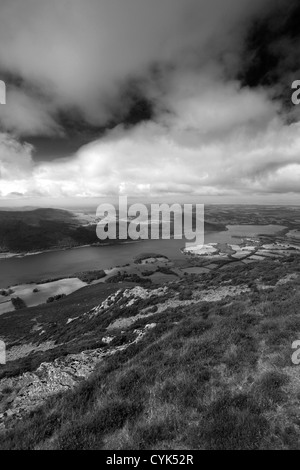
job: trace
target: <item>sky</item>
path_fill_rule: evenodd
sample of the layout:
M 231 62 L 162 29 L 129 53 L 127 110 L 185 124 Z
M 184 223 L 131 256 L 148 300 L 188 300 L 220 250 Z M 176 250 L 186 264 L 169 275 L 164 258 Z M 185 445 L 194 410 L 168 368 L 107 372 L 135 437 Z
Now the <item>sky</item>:
M 0 0 L 0 79 L 6 82 L 6 104 L 0 104 L 0 206 L 43 205 L 62 205 L 68 201 L 83 201 L 105 197 L 130 196 L 136 198 L 172 198 L 177 201 L 188 198 L 217 203 L 285 203 L 298 204 L 300 187 L 300 108 L 291 102 L 293 80 L 300 80 L 300 4 L 293 0 L 139 0 Z

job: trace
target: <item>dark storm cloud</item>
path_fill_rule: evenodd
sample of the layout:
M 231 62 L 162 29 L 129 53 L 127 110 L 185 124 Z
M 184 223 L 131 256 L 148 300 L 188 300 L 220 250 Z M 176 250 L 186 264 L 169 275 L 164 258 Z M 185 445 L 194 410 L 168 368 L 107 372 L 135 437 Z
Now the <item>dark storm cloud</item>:
M 261 86 L 268 87 L 273 98 L 280 99 L 283 106 L 291 111 L 297 111 L 292 107 L 290 90 L 292 82 L 300 77 L 300 4 L 298 0 L 283 1 L 274 2 L 273 8 L 262 13 L 258 16 L 254 18 L 247 34 L 238 77 L 244 86 L 255 87 Z
M 243 28 L 252 16 L 269 4 L 269 0 L 209 0 L 85 0 L 51 0 L 11 0 L 0 3 L 0 69 L 12 77 L 9 105 L 1 123 L 14 131 L 27 134 L 36 132 L 50 134 L 63 131 L 55 120 L 62 108 L 66 114 L 77 108 L 85 120 L 93 125 L 104 125 L 116 115 L 127 116 L 129 121 L 137 122 L 141 112 L 141 119 L 152 117 L 152 109 L 147 98 L 148 90 L 134 102 L 120 92 L 129 80 L 148 80 L 148 87 L 156 86 L 155 80 L 149 80 L 151 68 L 155 63 L 174 66 L 183 65 L 200 68 L 206 60 L 215 60 L 221 53 L 230 62 L 237 53 Z M 29 115 L 29 123 L 22 124 L 16 115 Z

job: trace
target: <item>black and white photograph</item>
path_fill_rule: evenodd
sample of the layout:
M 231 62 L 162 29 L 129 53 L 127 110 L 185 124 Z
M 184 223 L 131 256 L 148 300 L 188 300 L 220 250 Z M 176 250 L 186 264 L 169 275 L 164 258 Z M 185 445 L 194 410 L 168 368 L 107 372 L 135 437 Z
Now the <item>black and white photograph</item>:
M 294 0 L 0 0 L 0 450 L 63 451 L 99 451 L 102 466 L 123 465 L 135 468 L 169 465 L 198 466 L 200 451 L 227 451 L 300 450 L 300 1 Z

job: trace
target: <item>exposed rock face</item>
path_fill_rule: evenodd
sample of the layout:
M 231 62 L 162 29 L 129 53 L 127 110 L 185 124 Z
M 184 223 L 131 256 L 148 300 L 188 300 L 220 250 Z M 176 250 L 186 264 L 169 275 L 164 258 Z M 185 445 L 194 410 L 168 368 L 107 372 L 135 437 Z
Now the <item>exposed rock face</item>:
M 152 297 L 161 297 L 168 293 L 168 288 L 166 287 L 154 289 L 146 289 L 142 287 L 138 286 L 131 289 L 127 289 L 124 291 L 120 290 L 110 296 L 100 305 L 94 308 L 87 314 L 90 318 L 104 312 L 106 310 L 113 304 L 117 305 L 122 301 L 126 299 L 126 303 L 120 306 L 123 308 L 130 307 L 140 300 L 150 299 Z
M 159 297 L 163 296 L 168 292 L 168 288 L 166 287 L 150 290 L 149 289 L 145 289 L 139 286 L 136 287 L 132 289 L 126 289 L 123 294 L 123 297 L 126 298 L 130 299 L 128 303 L 127 302 L 127 306 L 134 305 L 135 301 L 143 299 L 148 299 L 152 297 Z
M 0 410 L 0 431 L 10 426 L 11 419 L 20 419 L 23 415 L 38 407 L 50 396 L 73 388 L 92 373 L 97 365 L 102 359 L 126 348 L 142 339 L 148 330 L 156 326 L 154 324 L 147 325 L 143 330 L 135 330 L 136 337 L 134 341 L 114 348 L 106 349 L 101 348 L 83 352 L 56 359 L 51 363 L 42 363 L 35 372 L 31 372 L 25 373 L 18 377 L 1 379 L 0 384 L 0 392 L 7 390 L 13 390 L 8 395 Z

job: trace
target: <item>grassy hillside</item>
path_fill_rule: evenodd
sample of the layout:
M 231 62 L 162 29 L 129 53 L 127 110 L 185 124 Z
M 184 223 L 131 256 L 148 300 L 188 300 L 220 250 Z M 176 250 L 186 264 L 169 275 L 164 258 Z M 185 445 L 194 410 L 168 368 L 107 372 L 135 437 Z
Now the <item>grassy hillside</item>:
M 0 325 L 14 346 L 31 341 L 35 343 L 53 340 L 56 345 L 51 351 L 35 353 L 18 362 L 19 370 L 12 363 L 3 369 L 2 377 L 15 376 L 27 370 L 33 370 L 50 355 L 54 358 L 60 356 L 63 342 L 65 355 L 75 351 L 76 343 L 79 350 L 97 347 L 105 352 L 91 376 L 74 387 L 49 398 L 38 408 L 25 415 L 1 436 L 1 449 L 261 449 L 300 449 L 300 393 L 299 368 L 292 363 L 292 343 L 300 338 L 300 260 L 297 254 L 280 261 L 266 261 L 246 266 L 230 268 L 203 276 L 194 276 L 170 284 L 162 291 L 146 290 L 148 296 L 133 297 L 132 285 L 91 286 L 61 301 L 57 313 L 52 306 L 15 312 L 13 321 L 8 315 L 0 318 Z M 31 328 L 34 319 L 45 331 L 43 339 Z M 107 295 L 113 295 L 104 307 L 94 309 Z M 2 403 L 14 392 L 2 388 Z M 67 325 L 66 319 L 70 316 L 74 317 L 78 317 Z M 137 342 L 137 332 L 143 332 Z M 11 328 L 14 323 L 16 327 L 13 334 Z M 105 342 L 108 334 L 110 343 Z
M 37 209 L 25 211 L 0 211 L 0 252 L 12 252 L 16 253 L 33 252 L 56 248 L 73 247 L 83 245 L 95 244 L 100 242 L 96 234 L 96 224 L 88 225 L 81 220 L 79 216 L 69 211 L 57 209 Z M 225 230 L 225 225 L 215 223 L 205 222 L 205 232 Z M 171 219 L 171 235 L 174 231 L 173 222 Z M 110 244 L 115 240 L 109 240 Z M 117 229 L 117 239 L 118 237 L 118 227 Z
M 82 226 L 79 219 L 75 217 L 72 212 L 55 209 L 38 209 L 31 211 L 0 211 L 0 251 L 5 252 L 26 252 L 50 249 L 56 247 L 69 247 L 98 242 L 95 231 L 95 226 Z

